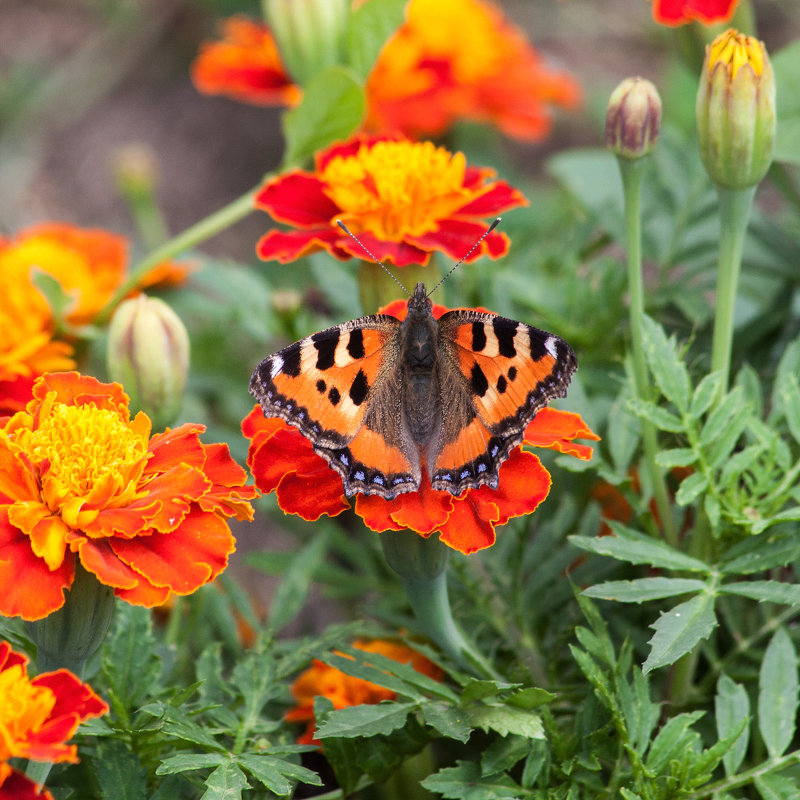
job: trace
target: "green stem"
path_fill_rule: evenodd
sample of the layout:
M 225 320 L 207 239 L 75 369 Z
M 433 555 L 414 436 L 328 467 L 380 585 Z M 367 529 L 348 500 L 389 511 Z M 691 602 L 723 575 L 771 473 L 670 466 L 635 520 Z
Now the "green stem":
M 101 325 L 109 318 L 119 302 L 127 296 L 139 283 L 144 275 L 159 264 L 208 239 L 242 219 L 254 210 L 253 197 L 259 187 L 255 187 L 237 199 L 180 233 L 152 251 L 142 260 L 132 268 L 126 281 L 118 289 L 110 301 L 97 317 L 97 324 Z
M 634 382 L 637 398 L 644 400 L 651 395 L 647 365 L 645 358 L 641 323 L 644 313 L 644 294 L 642 274 L 640 198 L 644 159 L 632 159 L 618 158 L 623 185 L 626 223 L 628 263 L 629 306 Z M 658 450 L 657 433 L 654 424 L 648 420 L 642 420 L 642 430 L 645 465 L 649 475 L 666 542 L 674 547 L 678 545 L 678 534 L 664 476 L 656 462 Z
M 722 390 L 726 391 L 729 383 L 734 321 L 734 309 L 740 274 L 743 244 L 752 201 L 756 186 L 738 190 L 732 190 L 718 187 L 720 227 L 719 248 L 719 256 L 715 316 L 712 346 L 711 372 L 721 371 L 723 377 Z
M 766 761 L 758 766 L 707 785 L 701 789 L 684 796 L 684 800 L 696 800 L 713 795 L 718 795 L 751 783 L 757 778 L 786 768 L 800 762 L 800 750 L 796 750 L 784 756 Z

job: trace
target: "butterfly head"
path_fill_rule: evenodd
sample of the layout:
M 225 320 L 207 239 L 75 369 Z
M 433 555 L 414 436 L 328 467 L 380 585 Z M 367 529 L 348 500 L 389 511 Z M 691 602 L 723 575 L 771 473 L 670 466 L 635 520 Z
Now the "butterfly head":
M 407 302 L 408 312 L 408 316 L 430 316 L 432 307 L 432 303 L 427 294 L 425 285 L 419 281 L 415 287 L 414 293 L 409 298 Z

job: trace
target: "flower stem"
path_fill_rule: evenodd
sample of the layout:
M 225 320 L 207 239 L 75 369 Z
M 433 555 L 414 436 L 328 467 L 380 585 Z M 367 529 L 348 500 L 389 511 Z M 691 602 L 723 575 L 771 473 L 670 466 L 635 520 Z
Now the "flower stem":
M 426 539 L 411 531 L 386 531 L 381 534 L 381 543 L 389 565 L 400 576 L 410 605 L 424 633 L 461 666 L 491 679 L 498 679 L 499 675 L 490 664 L 465 637 L 454 621 L 449 601 L 446 566 L 449 560 L 449 548 L 440 541 L 438 535 L 433 534 Z
M 102 325 L 109 318 L 120 301 L 126 297 L 149 271 L 159 264 L 208 239 L 242 219 L 254 210 L 253 197 L 258 187 L 254 187 L 239 198 L 191 226 L 153 250 L 143 259 L 131 269 L 127 279 L 118 289 L 110 301 L 97 317 L 97 324 Z
M 632 160 L 620 157 L 618 161 L 623 184 L 626 224 L 628 264 L 629 309 L 635 392 L 638 398 L 644 400 L 649 398 L 650 392 L 649 376 L 645 358 L 641 323 L 644 313 L 644 296 L 642 272 L 640 203 L 642 175 L 645 159 Z M 674 547 L 678 544 L 678 535 L 664 477 L 656 462 L 658 448 L 656 428 L 651 421 L 646 419 L 641 422 L 645 465 L 649 475 L 666 542 Z
M 734 309 L 741 267 L 742 250 L 749 215 L 756 186 L 735 190 L 718 187 L 720 228 L 718 269 L 715 318 L 712 345 L 711 372 L 721 371 L 723 376 L 722 391 L 726 391 L 729 383 L 734 320 Z

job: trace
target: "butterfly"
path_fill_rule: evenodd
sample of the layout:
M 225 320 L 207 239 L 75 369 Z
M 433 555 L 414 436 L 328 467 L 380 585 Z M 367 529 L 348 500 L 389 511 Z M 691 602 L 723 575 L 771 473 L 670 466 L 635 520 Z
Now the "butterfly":
M 280 417 L 299 430 L 342 479 L 346 496 L 362 493 L 392 500 L 399 494 L 418 490 L 425 472 L 433 489 L 459 495 L 468 489 L 486 485 L 497 489 L 499 467 L 522 440 L 526 426 L 552 398 L 563 397 L 578 363 L 568 342 L 548 332 L 492 313 L 455 308 L 435 320 L 425 285 L 419 282 L 407 302 L 407 317 L 402 321 L 388 314 L 367 316 L 328 328 L 296 342 L 262 360 L 251 377 L 250 388 L 267 417 Z

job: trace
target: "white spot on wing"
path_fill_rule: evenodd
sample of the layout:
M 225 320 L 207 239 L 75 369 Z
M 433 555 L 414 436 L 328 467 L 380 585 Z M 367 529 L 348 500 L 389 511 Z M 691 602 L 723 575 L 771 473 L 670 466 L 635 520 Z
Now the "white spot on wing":
M 275 355 L 269 362 L 270 375 L 273 380 L 283 367 L 283 359 L 279 356 Z
M 557 346 L 555 337 L 549 335 L 545 342 L 545 348 L 550 354 L 553 358 L 557 358 Z

